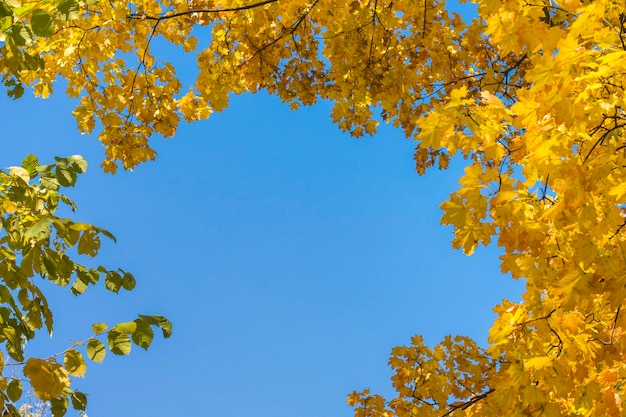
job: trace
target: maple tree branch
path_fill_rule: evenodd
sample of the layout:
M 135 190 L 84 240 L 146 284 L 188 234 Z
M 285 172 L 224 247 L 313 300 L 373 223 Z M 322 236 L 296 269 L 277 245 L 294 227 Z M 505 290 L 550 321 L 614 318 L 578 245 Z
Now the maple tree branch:
M 556 355 L 557 357 L 561 355 L 563 346 L 563 342 L 560 336 L 552 327 L 547 317 L 546 319 L 546 323 L 548 327 L 549 330 L 556 336 L 558 340 L 558 344 L 556 345 L 552 345 L 550 349 L 549 348 L 548 353 L 554 348 L 558 349 L 557 350 L 557 354 Z
M 524 326 L 533 322 L 550 319 L 549 318 L 556 312 L 556 309 L 553 309 L 546 315 L 545 316 L 527 320 L 527 321 L 520 323 L 517 324 L 517 326 Z
M 528 54 L 524 53 L 511 65 L 500 71 L 502 78 L 498 81 L 496 85 L 495 91 L 496 95 L 502 86 L 504 90 L 502 96 L 508 99 L 512 98 L 508 93 L 509 89 L 512 85 L 514 87 L 516 86 L 509 83 L 509 75 L 513 72 L 519 69 L 522 63 L 528 58 Z M 491 63 L 490 65 L 496 72 L 494 67 L 496 63 L 501 62 L 501 58 L 497 59 L 496 61 L 492 61 L 490 56 L 489 58 Z
M 205 9 L 191 10 L 162 15 L 163 16 L 154 16 L 141 13 L 133 13 L 127 16 L 128 19 L 135 20 L 153 20 L 160 21 L 179 17 L 194 14 L 194 13 L 211 14 L 229 12 L 237 12 L 257 8 L 269 4 L 277 2 L 279 0 L 264 0 L 259 2 L 243 6 L 212 9 Z
M 622 45 L 622 49 L 626 52 L 626 41 L 623 39 L 626 38 L 626 34 L 624 34 L 624 29 L 626 29 L 626 13 L 620 13 L 619 16 L 619 40 Z
M 546 179 L 543 186 L 541 198 L 540 197 L 539 201 L 547 201 L 552 205 L 556 204 L 555 203 L 555 202 L 552 198 L 548 196 L 548 191 L 550 174 L 547 174 Z
M 160 22 L 158 19 L 152 28 L 152 29 L 143 52 L 141 60 L 134 73 L 133 78 L 128 93 L 130 97 L 134 97 L 134 91 L 138 75 L 143 65 L 145 75 L 148 70 L 146 63 L 146 57 L 150 48 L 150 44 L 152 41 L 155 35 Z M 125 117 L 124 123 L 126 124 L 130 123 L 133 117 L 134 108 L 134 104 L 135 100 L 130 100 L 130 101 L 127 113 Z M 150 89 L 150 85 L 147 85 L 146 88 L 147 89 L 146 93 L 149 97 Z
M 424 12 L 423 21 L 422 34 L 422 38 L 425 38 L 426 34 L 427 15 L 427 0 L 424 0 L 424 9 L 423 7 Z
M 423 403 L 433 408 L 437 406 L 437 403 L 435 402 L 433 403 L 429 401 L 417 396 L 414 394 L 413 393 L 413 398 L 418 401 Z
M 625 117 L 621 114 L 617 114 L 622 110 L 618 107 L 617 107 L 614 114 L 610 116 L 606 114 L 603 115 L 603 119 L 600 124 L 589 131 L 592 135 L 601 130 L 605 131 L 595 142 L 583 160 L 584 165 L 595 149 L 605 141 L 611 133 L 622 128 L 626 126 L 626 123 L 620 123 L 620 121 L 624 121 Z M 604 124 L 607 120 L 612 120 L 614 126 L 610 127 L 605 127 Z
M 624 221 L 617 229 L 614 233 L 609 239 L 610 240 L 617 236 L 621 231 L 625 226 L 626 228 L 626 221 Z
M 463 382 L 458 379 L 460 378 L 455 378 L 455 382 L 463 387 L 463 388 L 474 396 L 478 395 L 473 390 L 466 386 Z
M 368 66 L 372 61 L 373 48 L 375 36 L 376 24 L 377 16 L 376 11 L 378 3 L 378 0 L 375 0 L 373 11 L 372 20 L 372 30 L 369 48 L 368 62 Z
M 610 338 L 608 342 L 596 337 L 590 339 L 587 341 L 597 341 L 606 346 L 607 345 L 612 345 L 613 343 L 614 335 L 617 323 L 621 308 L 621 304 L 617 309 L 615 315 L 612 325 L 611 331 Z
M 465 410 L 469 408 L 476 403 L 482 400 L 495 391 L 495 389 L 489 389 L 488 391 L 482 394 L 474 396 L 468 400 L 462 403 L 457 405 L 453 404 L 449 405 L 449 410 L 445 413 L 440 416 L 442 417 L 448 417 L 453 413 L 458 410 Z
M 285 31 L 279 34 L 277 38 L 271 40 L 267 43 L 258 47 L 254 45 L 250 38 L 246 34 L 246 38 L 250 44 L 257 50 L 250 57 L 240 64 L 240 67 L 246 64 L 260 54 L 266 49 L 274 45 L 282 39 L 289 35 L 293 36 L 296 31 L 311 11 L 313 7 L 317 4 L 318 0 L 315 1 L 305 8 L 301 16 L 289 27 L 285 27 Z M 264 60 L 260 59 L 261 66 Z

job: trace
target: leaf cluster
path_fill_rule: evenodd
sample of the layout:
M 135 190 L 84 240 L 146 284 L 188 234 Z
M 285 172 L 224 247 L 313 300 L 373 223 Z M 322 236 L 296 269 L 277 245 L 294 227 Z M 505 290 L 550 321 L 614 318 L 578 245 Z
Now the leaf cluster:
M 50 402 L 53 416 L 63 416 L 71 404 L 75 410 L 86 410 L 87 395 L 71 388 L 71 377 L 82 377 L 86 370 L 84 355 L 78 348 L 83 348 L 88 358 L 96 362 L 102 362 L 107 348 L 100 339 L 105 339 L 109 349 L 113 354 L 124 355 L 130 354 L 131 342 L 145 349 L 149 348 L 154 336 L 153 327 L 161 328 L 164 337 L 171 336 L 171 323 L 163 316 L 140 316 L 132 322 L 118 324 L 109 329 L 103 324 L 93 325 L 93 337 L 74 344 L 64 351 L 46 358 L 26 358 L 24 354 L 25 345 L 36 336 L 37 332 L 44 329 L 51 335 L 54 327 L 53 313 L 46 297 L 35 278 L 39 277 L 62 287 L 68 287 L 73 294 L 79 295 L 102 280 L 109 291 L 132 290 L 136 284 L 133 275 L 120 269 L 110 270 L 102 266 L 88 267 L 78 262 L 81 256 L 95 257 L 99 251 L 102 237 L 115 240 L 112 234 L 99 227 L 57 216 L 56 212 L 61 204 L 68 206 L 72 211 L 76 209 L 75 203 L 61 192 L 63 188 L 74 186 L 79 175 L 86 171 L 87 163 L 81 156 L 75 155 L 64 158 L 57 157 L 54 164 L 42 165 L 34 155 L 28 155 L 20 166 L 14 166 L 0 172 L 0 344 L 3 348 L 0 352 L 0 408 L 8 415 L 19 416 L 15 403 L 22 397 L 22 379 L 5 377 L 3 372 L 6 367 L 22 366 L 24 375 L 38 398 Z
M 39 50 L 27 51 L 28 47 L 32 46 L 38 37 L 49 38 L 60 28 L 69 22 L 79 18 L 81 9 L 87 5 L 95 3 L 95 0 L 59 0 L 58 2 L 37 0 L 0 0 L 0 53 L 3 57 L 0 69 L 3 75 L 3 83 L 9 97 L 16 99 L 21 97 L 24 92 L 24 86 L 20 71 L 35 71 L 44 69 L 44 63 Z

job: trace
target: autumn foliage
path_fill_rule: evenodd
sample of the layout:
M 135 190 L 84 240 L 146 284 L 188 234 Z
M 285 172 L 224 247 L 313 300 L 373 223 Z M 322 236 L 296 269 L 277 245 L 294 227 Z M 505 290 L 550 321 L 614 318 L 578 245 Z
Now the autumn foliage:
M 454 226 L 453 246 L 470 255 L 479 244 L 495 243 L 502 248 L 501 271 L 527 283 L 522 302 L 504 301 L 494 309 L 497 314 L 485 349 L 466 337 L 451 337 L 430 349 L 416 336 L 408 346 L 394 348 L 390 361 L 397 398 L 385 399 L 366 390 L 348 396 L 356 416 L 539 415 L 623 415 L 626 340 L 621 338 L 626 318 L 620 311 L 626 295 L 626 137 L 623 130 L 626 123 L 626 11 L 623 2 L 611 0 L 477 0 L 478 17 L 469 22 L 437 0 L 268 0 L 255 3 L 242 0 L 135 0 L 36 2 L 2 0 L 0 10 L 1 47 L 0 68 L 8 93 L 17 97 L 27 85 L 43 98 L 52 92 L 55 79 L 66 79 L 66 95 L 80 99 L 74 115 L 82 133 L 97 133 L 107 152 L 103 170 L 130 169 L 157 156 L 149 143 L 156 136 L 173 136 L 180 121 L 200 120 L 227 108 L 229 95 L 266 90 L 295 108 L 327 99 L 333 104 L 331 119 L 354 137 L 375 133 L 379 122 L 391 123 L 416 141 L 415 164 L 420 175 L 432 167 L 447 168 L 450 158 L 463 157 L 467 164 L 458 189 L 443 204 L 442 224 Z M 175 67 L 157 55 L 165 42 L 197 56 L 197 75 L 194 81 L 177 79 Z

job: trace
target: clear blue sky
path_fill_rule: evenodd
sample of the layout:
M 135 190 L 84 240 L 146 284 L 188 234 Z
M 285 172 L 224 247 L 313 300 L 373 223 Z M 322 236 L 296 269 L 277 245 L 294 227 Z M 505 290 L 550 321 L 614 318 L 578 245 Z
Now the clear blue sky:
M 26 97 L 16 102 L 0 98 L 3 115 L 1 166 L 19 165 L 24 156 L 33 151 L 44 163 L 56 155 L 83 154 L 91 167 L 70 193 L 79 207 L 76 218 L 107 228 L 117 236 L 118 244 L 105 244 L 96 262 L 132 271 L 139 282 L 134 292 L 115 295 L 94 287 L 81 297 L 73 297 L 67 289 L 50 288 L 56 320 L 56 333 L 50 341 L 44 333 L 28 350 L 34 355 L 48 355 L 66 348 L 69 341 L 88 337 L 91 323 L 133 320 L 137 314 L 164 314 L 174 322 L 174 334 L 168 341 L 157 337 L 148 353 L 134 346 L 131 356 L 117 357 L 109 353 L 102 364 L 88 363 L 86 378 L 77 380 L 76 386 L 89 394 L 89 417 L 222 417 L 344 417 L 353 414 L 345 402 L 346 393 L 367 388 L 386 395 L 391 392 L 387 362 L 390 349 L 419 333 L 432 345 L 448 334 L 465 334 L 484 342 L 493 316 L 491 308 L 503 298 L 518 299 L 522 286 L 499 273 L 498 248 L 481 248 L 470 258 L 451 248 L 452 230 L 439 225 L 441 203 L 456 186 L 460 163 L 445 172 L 433 171 L 421 178 L 415 173 L 412 158 L 414 144 L 392 128 L 383 128 L 375 138 L 357 140 L 343 134 L 329 121 L 329 106 L 323 103 L 294 113 L 274 99 L 263 95 L 235 97 L 229 109 L 205 122 L 182 126 L 174 140 L 155 139 L 158 161 L 112 176 L 101 173 L 102 148 L 94 137 L 79 135 L 71 115 L 72 103 L 59 94 L 46 101 Z

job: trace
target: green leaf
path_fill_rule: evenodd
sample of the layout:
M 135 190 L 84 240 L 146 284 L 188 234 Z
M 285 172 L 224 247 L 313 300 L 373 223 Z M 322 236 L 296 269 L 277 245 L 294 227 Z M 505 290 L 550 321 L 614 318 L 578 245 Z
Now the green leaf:
M 16 45 L 20 46 L 24 46 L 32 42 L 32 38 L 27 28 L 20 23 L 17 23 L 12 26 L 11 31 L 11 38 Z
M 54 164 L 47 164 L 45 165 L 40 165 L 36 167 L 37 171 L 41 174 L 52 174 L 54 169 L 57 166 Z
M 27 171 L 30 177 L 31 178 L 35 178 L 38 174 L 37 167 L 39 166 L 39 162 L 37 157 L 32 154 L 27 155 L 22 162 L 21 166 Z
M 24 234 L 24 238 L 28 240 L 32 238 L 39 240 L 43 239 L 49 236 L 51 231 L 49 227 L 53 220 L 46 216 L 41 219 L 33 225 L 27 229 Z
M 100 238 L 97 236 L 97 232 L 92 229 L 83 231 L 79 240 L 77 249 L 79 254 L 85 254 L 93 257 L 97 254 L 101 244 Z
M 164 338 L 169 338 L 172 333 L 172 325 L 170 321 L 166 318 L 162 316 L 158 315 L 147 316 L 141 315 L 139 317 L 147 323 L 159 327 L 162 331 Z
M 73 0 L 66 0 L 58 3 L 57 8 L 59 13 L 59 17 L 63 20 L 68 21 L 77 19 L 80 15 L 80 10 L 78 2 Z
M 134 343 L 144 349 L 147 350 L 151 344 L 154 336 L 154 333 L 151 326 L 146 322 L 140 318 L 140 319 L 135 320 L 136 324 L 136 330 L 132 333 L 131 338 Z
M 92 339 L 88 341 L 87 348 L 87 355 L 89 359 L 97 363 L 99 363 L 103 361 L 106 355 L 106 349 L 103 343 L 96 339 Z
M 44 68 L 44 62 L 40 55 L 36 53 L 32 55 L 27 53 L 23 53 L 23 60 L 22 64 L 24 69 L 29 70 L 36 70 Z
M 40 186 L 41 188 L 55 191 L 59 190 L 60 186 L 59 182 L 56 178 L 56 177 L 47 173 L 46 175 L 42 175 L 40 179 Z
M 61 236 L 68 246 L 75 246 L 78 241 L 80 237 L 80 232 L 67 227 L 66 232 L 66 233 Z
M 87 398 L 86 394 L 83 393 L 78 391 L 76 391 L 71 395 L 72 407 L 76 410 L 85 411 L 87 406 Z
M 112 240 L 116 243 L 117 242 L 115 237 L 113 234 L 106 230 L 99 227 L 93 226 L 92 227 L 93 229 L 107 237 Z
M 119 291 L 122 284 L 122 278 L 119 273 L 118 273 L 114 271 L 108 271 L 105 278 L 105 286 L 109 291 L 117 293 Z
M 69 228 L 72 230 L 81 231 L 85 231 L 90 230 L 94 227 L 91 224 L 79 222 L 70 222 Z
M 73 155 L 68 158 L 70 160 L 72 168 L 78 173 L 84 173 L 87 171 L 88 165 L 87 161 L 80 155 Z
M 64 396 L 63 397 L 50 400 L 52 416 L 55 417 L 63 417 L 66 413 L 69 407 L 68 398 Z
M 171 336 L 172 332 L 172 323 L 167 319 L 165 317 L 159 316 L 159 321 L 157 325 L 162 331 L 164 338 L 168 338 Z
M 22 392 L 22 384 L 20 379 L 16 378 L 12 379 L 7 388 L 7 395 L 11 401 L 15 402 L 19 400 L 21 398 Z
M 130 291 L 134 289 L 136 284 L 136 281 L 134 277 L 131 273 L 125 272 L 124 273 L 122 280 L 122 287 L 126 290 Z
M 23 95 L 25 90 L 22 83 L 19 82 L 14 84 L 13 85 L 12 87 L 7 89 L 7 96 L 15 100 L 21 98 Z
M 86 290 L 88 286 L 88 283 L 82 278 L 84 277 L 79 276 L 74 282 L 71 288 L 71 290 L 74 295 L 78 295 L 83 294 Z
M 22 415 L 13 404 L 9 403 L 5 403 L 4 406 L 6 409 L 7 416 L 14 417 L 21 417 Z
M 76 211 L 77 208 L 75 204 L 71 199 L 64 195 L 59 195 L 60 200 L 67 205 L 70 206 L 70 207 L 73 212 Z
M 80 267 L 78 271 L 77 270 L 77 275 L 83 279 L 86 283 L 91 284 L 97 284 L 100 278 L 100 273 L 95 269 L 91 269 L 85 270 L 83 266 L 81 271 Z
M 7 327 L 2 328 L 2 334 L 6 339 L 6 343 L 5 348 L 10 357 L 20 362 L 24 360 L 23 351 L 20 334 L 16 330 L 14 327 L 7 326 Z
M 74 186 L 77 180 L 77 176 L 75 172 L 71 168 L 67 167 L 63 167 L 59 165 L 56 171 L 56 178 L 61 186 L 66 187 Z
M 64 365 L 68 373 L 74 376 L 80 377 L 84 376 L 86 370 L 86 366 L 85 362 L 81 353 L 73 349 L 70 349 L 65 352 L 64 361 Z
M 5 2 L 4 1 L 0 1 L 0 17 L 4 18 L 5 17 L 9 17 L 11 22 L 7 27 L 7 29 L 11 26 L 12 22 L 13 11 L 11 7 Z
M 13 20 L 12 15 L 7 15 L 9 16 L 0 17 L 0 33 L 4 33 L 7 32 L 12 25 L 13 24 Z M 2 16 L 2 7 L 0 7 L 0 16 Z
M 44 37 L 48 37 L 52 35 L 54 31 L 54 22 L 52 17 L 44 10 L 40 9 L 33 10 L 31 17 L 31 24 L 33 32 L 37 35 Z
M 92 329 L 95 334 L 99 334 L 107 330 L 108 326 L 104 323 L 96 323 L 92 325 Z
M 108 333 L 108 337 L 107 337 L 109 348 L 111 352 L 117 355 L 126 355 L 130 353 L 131 349 L 131 343 L 130 339 L 127 334 L 122 334 L 114 330 L 113 330 Z

